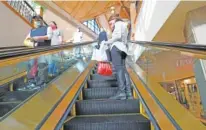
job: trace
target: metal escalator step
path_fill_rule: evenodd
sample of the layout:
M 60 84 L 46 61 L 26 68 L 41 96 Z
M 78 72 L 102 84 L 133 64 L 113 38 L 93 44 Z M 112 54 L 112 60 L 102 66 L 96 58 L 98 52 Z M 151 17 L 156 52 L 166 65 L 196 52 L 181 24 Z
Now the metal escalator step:
M 89 116 L 77 116 L 66 122 L 65 122 L 64 126 L 64 130 L 151 130 L 150 121 L 146 118 L 143 116 L 139 114 L 134 114 L 126 115 L 128 114 L 122 115 L 115 115 L 111 114 L 113 115 L 107 115 Z
M 88 88 L 103 87 L 117 87 L 118 85 L 117 81 L 115 80 L 109 80 L 105 81 L 101 80 L 88 80 L 87 82 L 88 84 Z
M 23 101 L 33 94 L 35 94 L 33 93 L 37 91 L 14 91 L 12 92 L 7 92 L 2 96 L 0 98 L 0 102 L 8 102 L 19 101 Z
M 85 100 L 92 99 L 107 99 L 112 96 L 115 95 L 116 91 L 117 93 L 118 88 L 117 87 L 111 88 L 113 87 L 106 87 L 104 88 L 88 88 L 83 90 L 83 97 Z
M 91 76 L 91 80 L 116 80 L 116 77 L 114 75 L 110 76 L 104 76 L 97 74 L 92 74 Z
M 8 103 L 1 103 L 0 106 L 0 117 L 1 117 L 8 113 L 9 112 L 19 104 L 20 103 L 10 103 L 6 102 Z
M 138 99 L 124 100 L 111 100 L 107 99 L 109 100 L 85 100 L 77 101 L 76 104 L 76 114 L 79 115 L 87 115 L 104 114 L 114 114 L 131 113 L 139 113 L 139 101 Z

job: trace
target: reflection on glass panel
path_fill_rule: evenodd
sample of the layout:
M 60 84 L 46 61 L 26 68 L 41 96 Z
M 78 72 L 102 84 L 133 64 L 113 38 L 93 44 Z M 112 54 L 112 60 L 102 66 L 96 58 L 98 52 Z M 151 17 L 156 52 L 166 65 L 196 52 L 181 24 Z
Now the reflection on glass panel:
M 48 82 L 49 83 L 55 78 L 60 75 L 65 71 L 78 62 L 83 59 L 88 62 L 91 58 L 92 52 L 92 46 L 90 45 L 84 45 L 86 46 L 75 47 L 74 49 L 59 51 L 58 53 L 46 55 L 41 55 L 40 57 L 32 59 L 22 62 L 14 64 L 10 64 L 6 66 L 2 67 L 0 67 L 0 73 L 4 74 L 0 76 L 0 118 L 1 118 L 16 107 L 17 106 L 35 93 L 41 90 L 42 88 L 47 87 Z M 86 63 L 81 62 L 77 66 L 79 71 L 81 72 L 84 70 L 85 66 Z M 10 80 L 8 82 L 8 79 L 12 79 Z
M 205 79 L 203 75 L 204 71 L 205 71 L 200 64 L 199 66 L 198 61 L 205 60 L 197 58 L 195 54 L 191 55 L 190 53 L 186 53 L 178 51 L 171 51 L 168 49 L 159 49 L 151 47 L 147 47 L 140 57 L 136 62 L 140 67 L 147 74 L 146 78 L 146 82 L 149 82 L 148 79 L 152 79 L 156 82 L 159 83 L 162 88 L 177 101 L 189 111 L 196 117 L 202 121 L 206 122 L 206 94 L 204 93 L 203 93 L 205 89 Z

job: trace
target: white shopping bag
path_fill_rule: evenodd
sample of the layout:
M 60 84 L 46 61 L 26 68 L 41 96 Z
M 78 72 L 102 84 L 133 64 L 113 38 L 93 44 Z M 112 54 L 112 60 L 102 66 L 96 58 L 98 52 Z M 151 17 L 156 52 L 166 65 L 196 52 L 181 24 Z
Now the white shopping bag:
M 106 52 L 107 46 L 103 43 L 105 42 L 102 42 L 99 49 L 94 48 L 93 50 L 92 59 L 92 60 L 101 61 L 107 61 L 107 57 Z

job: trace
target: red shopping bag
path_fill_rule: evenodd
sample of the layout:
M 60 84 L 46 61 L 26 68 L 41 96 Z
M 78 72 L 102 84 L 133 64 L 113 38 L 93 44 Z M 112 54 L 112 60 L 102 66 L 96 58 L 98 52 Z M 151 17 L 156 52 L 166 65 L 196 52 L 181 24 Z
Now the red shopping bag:
M 97 72 L 98 74 L 106 76 L 111 76 L 112 74 L 112 67 L 110 63 L 106 62 L 100 62 L 98 63 Z

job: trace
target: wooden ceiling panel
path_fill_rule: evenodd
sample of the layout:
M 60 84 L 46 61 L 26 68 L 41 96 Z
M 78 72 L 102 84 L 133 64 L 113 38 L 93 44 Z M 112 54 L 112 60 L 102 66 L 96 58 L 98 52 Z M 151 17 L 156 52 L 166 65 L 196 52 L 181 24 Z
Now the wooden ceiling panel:
M 61 8 L 63 9 L 72 16 L 79 21 L 83 21 L 87 20 L 92 19 L 102 14 L 106 14 L 108 18 L 111 14 L 110 9 L 110 7 L 114 6 L 116 11 L 116 13 L 122 14 L 122 16 L 127 17 L 128 17 L 125 10 L 121 10 L 120 7 L 124 6 L 127 7 L 131 4 L 130 3 L 129 1 L 119 2 L 121 1 L 52 1 Z M 122 11 L 124 12 L 119 12 Z
M 87 15 L 91 9 L 92 9 L 95 2 L 84 2 L 81 7 L 81 8 L 78 13 L 79 14 L 75 14 L 78 15 L 75 17 L 79 20 L 80 20 L 86 16 L 87 16 Z
M 54 3 L 56 4 L 63 9 L 69 13 L 71 13 L 76 6 L 79 2 L 75 1 L 71 1 L 70 0 L 69 5 L 67 1 L 55 1 Z

